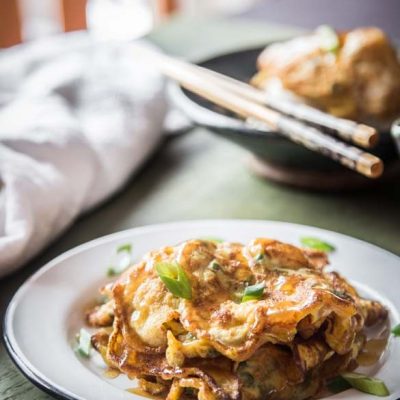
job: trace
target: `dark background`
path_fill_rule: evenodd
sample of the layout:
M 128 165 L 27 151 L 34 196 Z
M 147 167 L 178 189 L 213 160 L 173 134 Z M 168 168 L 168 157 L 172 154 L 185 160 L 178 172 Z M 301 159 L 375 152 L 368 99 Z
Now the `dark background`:
M 242 16 L 270 22 L 274 22 L 307 28 L 313 28 L 317 25 L 324 23 L 331 25 L 338 29 L 348 29 L 361 26 L 366 26 L 371 25 L 380 27 L 394 39 L 400 40 L 400 0 L 263 0 L 249 11 L 241 15 Z

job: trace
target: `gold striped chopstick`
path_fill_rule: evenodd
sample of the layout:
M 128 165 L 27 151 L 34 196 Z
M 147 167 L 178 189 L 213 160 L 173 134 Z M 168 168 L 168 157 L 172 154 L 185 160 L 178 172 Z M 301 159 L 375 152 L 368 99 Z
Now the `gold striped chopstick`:
M 321 127 L 328 128 L 334 132 L 343 139 L 365 148 L 373 147 L 379 141 L 379 132 L 373 127 L 343 118 L 339 118 L 307 105 L 293 101 L 268 95 L 261 90 L 257 89 L 250 85 L 219 73 L 202 67 L 198 67 L 205 75 L 219 80 L 219 84 L 229 90 L 260 104 L 264 104 L 276 110 L 301 120 L 315 124 Z
M 383 163 L 378 157 L 342 142 L 333 137 L 327 135 L 315 128 L 256 102 L 240 94 L 236 91 L 229 90 L 226 85 L 222 84 L 220 79 L 216 76 L 212 78 L 194 65 L 146 49 L 141 52 L 153 61 L 165 75 L 175 80 L 187 89 L 222 107 L 234 112 L 244 118 L 248 118 L 265 124 L 269 128 L 277 131 L 289 139 L 311 150 L 324 155 L 370 178 L 377 178 L 383 173 Z

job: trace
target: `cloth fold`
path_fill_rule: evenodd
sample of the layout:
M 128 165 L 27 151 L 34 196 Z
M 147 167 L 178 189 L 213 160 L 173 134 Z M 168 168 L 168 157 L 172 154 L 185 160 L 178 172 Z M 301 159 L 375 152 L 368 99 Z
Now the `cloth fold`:
M 52 241 L 82 213 L 102 202 L 124 184 L 132 173 L 144 162 L 160 141 L 166 109 L 164 93 L 164 81 L 156 69 L 134 56 L 134 46 L 150 46 L 148 43 L 121 44 L 96 42 L 86 33 L 80 32 L 42 40 L 31 44 L 18 46 L 0 53 L 0 277 L 17 269 Z

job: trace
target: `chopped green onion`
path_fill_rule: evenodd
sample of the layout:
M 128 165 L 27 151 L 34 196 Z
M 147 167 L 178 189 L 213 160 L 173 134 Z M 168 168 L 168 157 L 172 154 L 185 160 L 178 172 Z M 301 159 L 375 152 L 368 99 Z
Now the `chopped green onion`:
M 154 266 L 160 278 L 170 292 L 176 296 L 179 297 L 190 300 L 192 297 L 192 292 L 190 282 L 185 272 L 181 266 L 177 263 L 163 263 L 159 263 Z
M 126 243 L 117 247 L 117 253 L 127 252 L 127 253 L 131 254 L 132 252 L 132 245 L 130 243 Z
M 201 240 L 210 241 L 216 243 L 223 243 L 224 241 L 223 239 L 215 237 L 204 237 L 202 238 L 201 239 Z
M 107 270 L 107 276 L 109 277 L 113 277 L 119 275 L 122 271 L 121 272 L 114 266 L 110 265 Z
M 337 52 L 340 46 L 339 36 L 333 28 L 327 25 L 322 25 L 318 27 L 316 31 L 319 37 L 320 41 L 320 48 L 325 51 L 335 53 Z
M 123 272 L 130 266 L 132 259 L 131 254 L 132 256 L 132 245 L 128 243 L 118 246 L 116 250 L 116 254 L 119 259 L 116 263 L 109 266 L 107 270 L 107 276 L 111 277 L 119 275 Z
M 263 260 L 264 258 L 264 253 L 259 253 L 255 258 L 256 261 L 258 262 Z
M 92 346 L 91 343 L 91 336 L 89 332 L 82 328 L 79 333 L 78 338 L 78 345 L 77 350 L 80 355 L 87 358 L 90 356 L 90 351 Z
M 263 282 L 250 286 L 247 286 L 242 296 L 241 303 L 246 302 L 252 300 L 257 300 L 261 298 L 263 294 L 265 286 Z
M 217 271 L 221 269 L 221 265 L 220 267 L 219 263 L 214 260 L 214 262 L 213 260 L 210 264 L 210 268 L 214 271 Z
M 341 290 L 333 290 L 332 293 L 336 296 L 344 300 L 352 300 L 351 296 L 348 295 L 345 291 Z
M 196 340 L 197 338 L 195 335 L 190 332 L 186 333 L 186 338 L 189 340 Z
M 400 337 L 400 324 L 396 325 L 396 326 L 392 328 L 391 333 L 396 337 Z
M 332 245 L 317 238 L 313 237 L 303 237 L 299 239 L 301 243 L 304 247 L 311 248 L 317 250 L 319 250 L 325 252 L 333 252 L 336 248 Z
M 339 376 L 335 377 L 335 378 L 328 382 L 326 386 L 327 386 L 328 390 L 335 394 L 339 393 L 351 388 L 352 387 L 343 377 Z
M 383 397 L 389 395 L 390 393 L 388 389 L 383 381 L 377 378 L 372 378 L 361 374 L 355 373 L 344 373 L 340 375 L 354 388 L 360 391 L 370 394 Z

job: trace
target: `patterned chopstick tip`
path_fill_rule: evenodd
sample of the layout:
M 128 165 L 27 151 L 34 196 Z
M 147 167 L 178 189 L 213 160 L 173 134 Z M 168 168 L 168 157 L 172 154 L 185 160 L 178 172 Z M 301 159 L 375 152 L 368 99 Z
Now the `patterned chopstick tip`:
M 358 124 L 360 125 L 357 125 L 353 132 L 353 134 L 354 142 L 364 147 L 368 147 L 369 148 L 373 147 L 377 144 L 379 139 L 379 135 L 378 131 L 374 128 L 363 124 Z
M 357 163 L 356 168 L 359 172 L 368 177 L 373 178 L 379 178 L 383 173 L 384 169 L 384 165 L 381 159 L 371 154 L 367 153 L 362 153 Z

